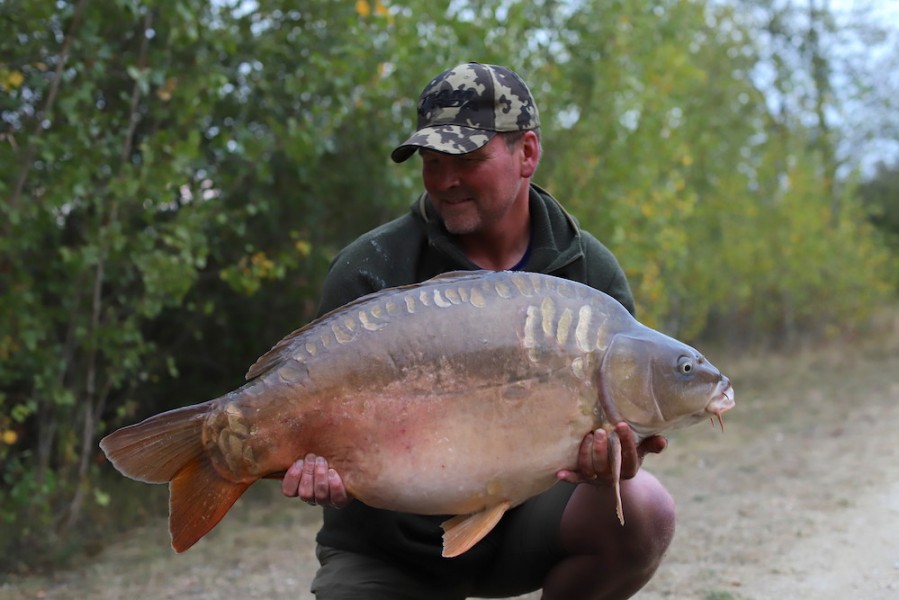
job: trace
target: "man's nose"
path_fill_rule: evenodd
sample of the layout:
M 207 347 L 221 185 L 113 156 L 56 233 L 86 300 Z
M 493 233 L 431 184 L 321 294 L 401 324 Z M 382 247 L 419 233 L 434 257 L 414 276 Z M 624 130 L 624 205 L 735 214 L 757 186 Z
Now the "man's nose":
M 436 190 L 445 191 L 453 188 L 459 185 L 459 179 L 458 170 L 448 161 L 431 172 L 431 184 Z

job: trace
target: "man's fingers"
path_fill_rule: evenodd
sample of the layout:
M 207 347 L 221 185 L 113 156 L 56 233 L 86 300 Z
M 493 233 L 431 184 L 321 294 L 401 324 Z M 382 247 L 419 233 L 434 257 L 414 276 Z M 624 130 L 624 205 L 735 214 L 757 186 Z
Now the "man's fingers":
M 639 445 L 638 450 L 643 455 L 651 453 L 656 454 L 660 453 L 666 449 L 668 444 L 667 439 L 661 436 L 655 435 L 645 439 Z
M 315 500 L 315 492 L 314 488 L 315 478 L 315 466 L 316 456 L 310 453 L 304 458 L 300 481 L 298 488 L 298 496 L 305 501 Z
M 591 452 L 590 470 L 586 473 L 589 478 L 593 480 L 600 479 L 608 479 L 611 475 L 610 471 L 609 450 L 609 436 L 607 431 L 603 429 L 598 429 L 592 433 L 593 441 Z
M 288 497 L 296 497 L 299 492 L 299 484 L 304 465 L 304 460 L 301 459 L 294 462 L 286 472 L 281 482 L 282 493 Z
M 621 447 L 621 479 L 629 479 L 635 476 L 641 466 L 642 458 L 638 451 L 632 430 L 628 424 L 624 422 L 620 422 L 615 427 L 615 432 L 619 439 Z
M 557 471 L 556 476 L 558 480 L 576 484 L 584 482 L 582 478 L 579 473 L 565 469 Z
M 339 475 L 334 469 L 328 469 L 328 483 L 331 495 L 330 501 L 332 506 L 336 508 L 342 508 L 349 504 L 350 499 Z
M 328 464 L 326 459 L 322 457 L 316 457 L 314 461 L 314 500 L 319 504 L 328 504 L 330 501 L 330 496 L 328 470 Z

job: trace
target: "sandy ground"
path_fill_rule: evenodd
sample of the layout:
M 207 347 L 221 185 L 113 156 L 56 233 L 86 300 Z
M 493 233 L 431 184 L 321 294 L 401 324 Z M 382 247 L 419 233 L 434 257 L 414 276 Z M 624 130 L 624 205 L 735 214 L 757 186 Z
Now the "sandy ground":
M 899 598 L 899 443 L 899 335 L 894 331 L 884 343 L 834 347 L 788 356 L 772 354 L 728 361 L 712 358 L 735 381 L 737 408 L 725 417 L 726 432 L 702 424 L 671 435 L 668 451 L 648 458 L 644 466 L 662 478 L 679 504 L 678 532 L 661 569 L 639 596 L 640 600 L 681 599 L 713 600 L 861 598 L 871 600 Z M 114 539 L 100 555 L 74 569 L 40 577 L 17 578 L 0 582 L 0 598 L 14 600 L 30 598 L 169 599 L 309 598 L 308 587 L 316 565 L 312 542 L 319 518 L 318 510 L 281 498 L 273 481 L 252 488 L 250 497 L 241 500 L 219 527 L 186 554 L 176 556 L 169 548 L 164 520 Z M 521 598 L 537 600 L 539 592 Z M 162 487 L 147 492 L 165 494 Z

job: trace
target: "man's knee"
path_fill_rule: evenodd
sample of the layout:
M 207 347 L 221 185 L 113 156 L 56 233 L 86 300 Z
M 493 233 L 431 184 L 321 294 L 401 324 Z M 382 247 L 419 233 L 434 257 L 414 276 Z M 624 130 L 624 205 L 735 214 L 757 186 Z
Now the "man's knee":
M 675 517 L 675 507 L 672 497 L 656 478 L 642 470 L 632 479 L 622 482 L 621 489 L 625 523 L 621 525 L 617 516 L 615 495 L 613 489 L 584 484 L 578 485 L 565 508 L 562 520 L 562 543 L 568 555 L 553 569 L 544 581 L 544 598 L 629 598 L 646 584 L 654 574 L 673 538 Z
M 625 524 L 621 525 L 616 515 L 614 494 L 611 488 L 596 487 L 584 484 L 579 485 L 566 507 L 562 522 L 562 537 L 566 550 L 574 554 L 604 554 L 613 548 L 616 555 L 624 553 L 637 560 L 641 558 L 658 561 L 673 539 L 675 524 L 675 504 L 672 497 L 656 478 L 647 472 L 641 470 L 637 476 L 621 483 L 621 489 Z
M 632 559 L 640 562 L 641 558 L 655 569 L 672 541 L 675 529 L 676 511 L 674 499 L 656 478 L 647 472 L 642 471 L 628 483 L 626 506 L 629 506 L 629 514 L 625 514 L 626 524 L 629 517 L 633 522 L 633 527 L 626 533 L 622 550 L 632 553 Z

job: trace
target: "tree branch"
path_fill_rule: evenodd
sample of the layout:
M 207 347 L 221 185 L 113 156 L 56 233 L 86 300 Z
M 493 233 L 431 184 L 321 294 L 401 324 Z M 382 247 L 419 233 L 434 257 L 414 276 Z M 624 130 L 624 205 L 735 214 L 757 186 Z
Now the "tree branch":
M 80 0 L 75 9 L 71 26 L 63 42 L 53 79 L 50 84 L 44 107 L 34 115 L 35 123 L 31 138 L 24 152 L 21 168 L 8 201 L 11 209 L 15 209 L 18 205 L 21 194 L 32 168 L 37 148 L 36 140 L 40 137 L 45 116 L 51 115 L 62 80 L 62 75 L 68 60 L 72 43 L 80 26 L 88 0 Z M 9 224 L 6 223 L 6 233 L 9 233 Z

